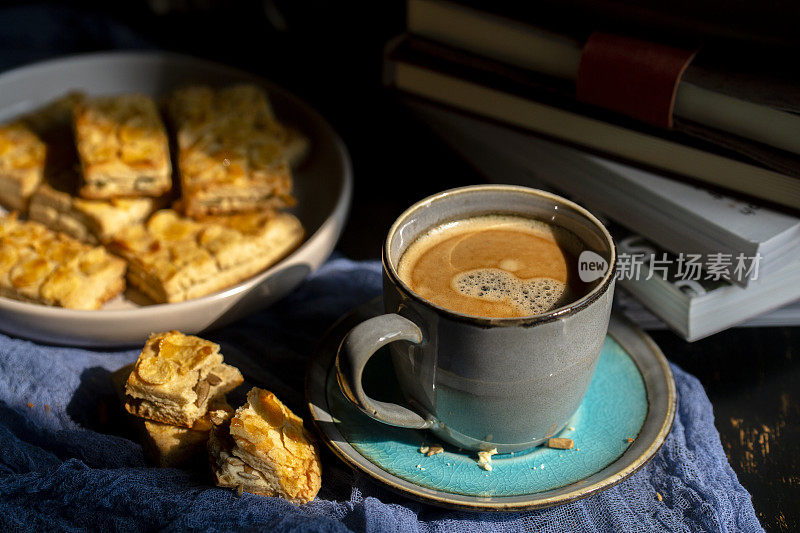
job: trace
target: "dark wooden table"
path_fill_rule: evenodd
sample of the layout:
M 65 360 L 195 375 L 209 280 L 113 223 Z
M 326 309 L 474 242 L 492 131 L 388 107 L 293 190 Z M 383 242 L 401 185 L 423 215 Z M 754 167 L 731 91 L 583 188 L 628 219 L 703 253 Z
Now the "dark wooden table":
M 144 2 L 117 3 L 71 2 L 93 13 L 107 11 L 158 47 L 214 59 L 262 74 L 306 99 L 331 121 L 350 149 L 355 171 L 355 195 L 350 219 L 338 250 L 354 259 L 378 259 L 382 241 L 391 222 L 410 204 L 430 194 L 454 186 L 481 182 L 483 178 L 409 115 L 381 86 L 381 57 L 383 43 L 404 29 L 403 2 L 341 2 L 311 0 L 267 2 L 207 2 L 212 8 L 155 16 Z M 668 331 L 652 334 L 669 359 L 700 379 L 714 407 L 715 423 L 732 467 L 751 494 L 756 512 L 765 529 L 780 531 L 800 530 L 800 328 L 776 328 L 768 329 L 733 329 L 689 345 Z M 95 34 L 70 38 L 63 52 L 74 52 L 105 47 Z

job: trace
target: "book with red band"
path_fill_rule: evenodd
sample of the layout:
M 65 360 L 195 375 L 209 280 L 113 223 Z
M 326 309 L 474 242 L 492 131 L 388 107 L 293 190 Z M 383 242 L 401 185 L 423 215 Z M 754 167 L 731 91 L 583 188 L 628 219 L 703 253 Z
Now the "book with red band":
M 577 97 L 579 101 L 612 110 L 657 126 L 671 128 L 675 95 L 680 78 L 696 52 L 632 38 L 595 31 L 584 45 L 579 67 L 577 83 Z

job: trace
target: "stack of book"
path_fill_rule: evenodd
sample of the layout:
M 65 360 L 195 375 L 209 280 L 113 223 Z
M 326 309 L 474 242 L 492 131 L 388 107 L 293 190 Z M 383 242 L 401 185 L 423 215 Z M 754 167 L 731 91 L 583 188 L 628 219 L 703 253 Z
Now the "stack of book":
M 772 80 L 761 80 L 770 91 L 749 91 L 755 83 L 724 83 L 731 75 L 691 63 L 675 87 L 672 127 L 661 127 L 579 100 L 575 88 L 582 52 L 580 36 L 558 34 L 459 3 L 436 0 L 408 0 L 408 33 L 387 45 L 384 63 L 385 83 L 399 92 L 409 108 L 491 181 L 551 189 L 587 206 L 608 221 L 617 240 L 619 303 L 624 313 L 644 327 L 668 326 L 690 341 L 738 324 L 759 325 L 800 325 L 800 305 L 789 305 L 800 298 L 800 120 L 800 89 Z

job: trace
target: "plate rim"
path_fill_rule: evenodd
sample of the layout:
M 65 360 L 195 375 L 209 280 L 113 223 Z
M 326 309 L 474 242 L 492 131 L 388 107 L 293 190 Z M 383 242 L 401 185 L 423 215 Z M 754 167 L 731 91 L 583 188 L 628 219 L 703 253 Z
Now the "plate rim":
M 649 407 L 639 434 L 647 427 L 653 427 L 654 433 L 652 441 L 642 445 L 639 438 L 615 460 L 597 472 L 583 479 L 588 479 L 614 467 L 621 459 L 637 454 L 628 465 L 617 472 L 612 472 L 590 485 L 565 492 L 571 486 L 581 484 L 582 480 L 551 490 L 527 495 L 492 497 L 480 497 L 444 492 L 417 485 L 384 470 L 359 453 L 340 433 L 328 411 L 316 405 L 322 402 L 327 407 L 326 388 L 316 384 L 327 382 L 329 367 L 323 360 L 332 359 L 332 354 L 325 358 L 322 350 L 333 334 L 360 311 L 380 303 L 379 297 L 352 309 L 336 320 L 315 346 L 312 357 L 308 363 L 304 382 L 307 407 L 317 433 L 329 449 L 348 466 L 361 472 L 394 492 L 418 501 L 450 509 L 470 511 L 520 511 L 541 509 L 580 500 L 612 487 L 636 473 L 652 459 L 664 443 L 671 430 L 677 408 L 677 392 L 673 374 L 668 361 L 659 347 L 646 333 L 617 313 L 612 313 L 608 333 L 630 356 L 642 377 Z M 631 354 L 630 343 L 639 344 L 650 353 L 651 363 L 659 371 L 657 376 L 643 371 L 640 361 Z M 653 408 L 656 400 L 654 387 L 663 386 L 666 395 L 662 400 L 664 411 L 658 420 Z M 325 427 L 330 426 L 338 440 L 331 437 Z M 536 494 L 545 495 L 555 492 L 559 494 L 531 499 Z M 382 472 L 374 472 L 367 465 Z
M 215 61 L 177 52 L 152 50 L 113 50 L 63 55 L 22 65 L 0 72 L 0 84 L 39 71 L 72 62 L 113 60 L 123 58 L 127 61 L 165 59 L 172 61 L 188 62 L 228 72 L 232 75 L 249 77 L 265 87 L 269 93 L 279 93 L 310 116 L 320 125 L 340 156 L 342 163 L 342 184 L 334 207 L 328 213 L 315 232 L 302 241 L 300 245 L 285 257 L 265 270 L 237 284 L 198 298 L 172 303 L 158 303 L 126 309 L 77 310 L 21 301 L 0 296 L 0 308 L 23 315 L 37 315 L 42 318 L 111 320 L 128 318 L 135 319 L 143 315 L 159 314 L 168 308 L 170 312 L 189 311 L 194 307 L 203 307 L 248 291 L 261 283 L 274 272 L 301 257 L 310 249 L 317 246 L 331 227 L 341 220 L 343 229 L 351 206 L 353 191 L 353 168 L 349 153 L 342 138 L 325 117 L 303 99 L 272 81 L 257 74 Z

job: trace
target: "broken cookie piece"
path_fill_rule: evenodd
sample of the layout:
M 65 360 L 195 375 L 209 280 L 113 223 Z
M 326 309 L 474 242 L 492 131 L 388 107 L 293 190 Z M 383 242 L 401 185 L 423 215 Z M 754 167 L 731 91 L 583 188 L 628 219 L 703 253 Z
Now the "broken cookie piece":
M 555 437 L 548 439 L 547 444 L 548 448 L 561 449 L 572 449 L 574 445 L 574 441 L 569 438 L 562 438 Z
M 223 356 L 219 352 L 219 345 L 198 337 L 186 335 L 176 331 L 151 334 L 136 363 L 126 383 L 126 410 L 132 414 L 162 423 L 191 427 L 207 413 L 211 401 L 222 396 L 242 383 L 243 379 L 238 369 L 223 363 Z
M 210 402 L 208 412 L 190 427 L 171 425 L 134 416 L 129 417 L 134 425 L 140 440 L 145 457 L 150 463 L 160 467 L 175 467 L 198 463 L 206 457 L 206 447 L 212 427 L 224 423 L 233 414 L 233 410 L 223 397 L 217 397 Z M 110 374 L 114 389 L 124 404 L 126 400 L 125 390 L 127 381 L 135 365 L 130 364 Z
M 419 447 L 419 452 L 429 457 L 434 455 L 439 454 L 444 452 L 444 447 L 437 445 L 433 445 L 429 446 L 427 445 L 423 445 Z
M 220 486 L 229 487 L 260 495 L 281 497 L 298 504 L 312 501 L 321 487 L 321 465 L 318 453 L 309 435 L 303 427 L 303 421 L 277 399 L 271 392 L 254 387 L 248 394 L 246 404 L 238 409 L 228 425 L 223 425 L 213 428 L 209 443 L 209 453 L 216 482 Z
M 230 427 L 228 421 L 217 427 L 212 428 L 208 442 L 208 452 L 212 470 L 217 486 L 235 488 L 237 491 L 269 496 L 274 496 L 273 485 L 267 478 L 266 474 L 255 469 L 233 454 L 235 443 L 229 433 Z
M 496 448 L 491 448 L 493 449 L 479 451 L 477 452 L 478 458 L 478 465 L 482 468 L 487 471 L 492 471 L 492 456 L 497 454 L 498 452 Z
M 140 418 L 142 427 L 141 433 L 141 443 L 145 457 L 150 463 L 160 467 L 174 467 L 200 463 L 205 457 L 205 452 L 210 433 L 214 425 L 213 419 L 222 424 L 232 414 L 233 410 L 224 399 L 219 398 L 212 401 L 208 412 L 194 423 L 192 427 L 175 426 Z

